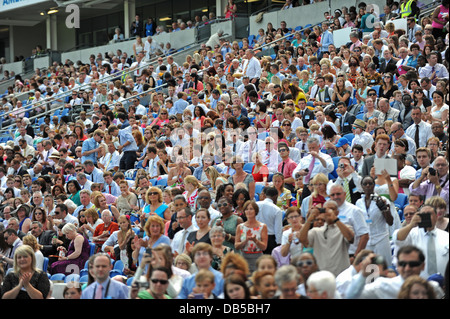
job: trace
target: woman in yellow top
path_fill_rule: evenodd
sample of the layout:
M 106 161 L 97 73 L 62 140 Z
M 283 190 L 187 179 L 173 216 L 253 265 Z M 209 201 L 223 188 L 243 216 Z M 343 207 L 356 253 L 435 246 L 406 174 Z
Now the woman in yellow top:
M 289 86 L 289 89 L 294 101 L 295 109 L 296 112 L 300 110 L 298 106 L 298 102 L 300 99 L 304 99 L 307 100 L 305 93 L 297 84 L 293 83 L 292 82 Z

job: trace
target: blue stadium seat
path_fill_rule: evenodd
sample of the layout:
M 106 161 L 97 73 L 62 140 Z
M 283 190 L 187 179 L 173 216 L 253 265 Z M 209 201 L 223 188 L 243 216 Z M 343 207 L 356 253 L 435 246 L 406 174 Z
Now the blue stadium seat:
M 377 96 L 379 93 L 380 85 L 377 85 L 370 87 L 375 90 L 376 90 Z
M 88 270 L 86 267 L 84 270 L 83 268 L 80 272 L 80 277 L 87 276 L 88 276 L 89 272 L 88 274 Z
M 331 179 L 336 179 L 338 176 L 336 172 L 337 166 L 338 168 L 338 162 L 340 158 L 341 157 L 334 157 L 332 158 L 334 166 L 334 170 L 328 175 L 328 177 L 331 181 Z
M 65 283 L 72 282 L 79 282 L 80 278 L 80 275 L 75 273 L 73 273 L 65 277 L 64 281 Z
M 66 276 L 64 275 L 66 274 L 60 273 L 56 273 L 58 274 L 53 274 L 50 278 L 50 280 L 55 281 L 64 281 Z
M 363 120 L 364 114 L 362 113 L 360 113 L 356 115 L 356 119 L 358 119 Z
M 125 266 L 121 260 L 116 260 L 115 264 L 114 265 L 113 270 L 117 270 L 121 272 L 122 274 L 123 272 L 123 271 L 125 267 Z
M 168 179 L 166 178 L 162 178 L 159 180 L 157 180 L 156 185 L 159 186 L 166 187 L 167 185 L 167 183 Z
M 297 28 L 296 26 L 294 30 L 297 31 L 301 31 L 303 28 L 303 26 L 297 26 Z
M 95 250 L 96 246 L 94 243 L 89 243 L 90 247 L 90 256 L 94 255 L 95 254 Z
M 245 163 L 243 169 L 246 172 L 250 174 L 251 174 L 253 166 L 254 166 L 254 163 L 248 162 L 250 163 Z
M 79 280 L 80 283 L 87 283 L 89 278 L 88 275 L 83 275 L 85 276 L 81 276 Z
M 259 195 L 262 191 L 264 187 L 264 185 L 258 184 L 256 184 L 255 187 L 255 194 L 258 194 Z
M 157 180 L 156 178 L 152 178 L 154 179 L 150 179 L 149 182 L 150 182 L 152 186 L 156 186 Z
M 48 257 L 44 257 L 43 268 L 42 270 L 45 272 L 47 272 L 48 265 L 49 263 L 49 259 Z
M 132 283 L 134 279 L 134 277 L 131 277 L 127 279 L 127 284 L 126 282 L 127 286 L 131 286 Z
M 249 35 L 248 39 L 249 43 L 249 45 L 252 45 L 254 43 L 255 39 L 255 35 Z

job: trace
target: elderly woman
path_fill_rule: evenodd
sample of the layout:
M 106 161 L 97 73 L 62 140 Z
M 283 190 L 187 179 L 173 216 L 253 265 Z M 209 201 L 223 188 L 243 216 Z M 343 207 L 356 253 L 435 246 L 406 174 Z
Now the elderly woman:
M 2 288 L 2 299 L 46 299 L 50 291 L 50 282 L 46 273 L 41 271 L 36 268 L 36 260 L 34 251 L 29 245 L 22 245 L 15 250 L 14 257 L 14 269 L 4 277 Z
M 79 230 L 87 237 L 89 241 L 92 241 L 95 230 L 95 229 L 98 225 L 103 223 L 103 221 L 99 216 L 97 211 L 95 208 L 91 207 L 84 212 L 84 214 L 86 218 L 86 224 L 80 226 Z
M 301 215 L 298 207 L 289 207 L 286 211 L 285 217 L 291 227 L 283 231 L 282 238 L 281 256 L 285 257 L 290 255 L 290 259 L 302 253 L 303 248 L 299 240 L 298 235 L 302 227 L 301 219 Z
M 275 296 L 274 298 L 279 299 L 305 299 L 308 298 L 297 293 L 297 289 L 300 282 L 300 276 L 295 266 L 291 265 L 284 265 L 277 270 L 275 274 L 275 281 L 281 293 L 279 296 Z
M 233 251 L 230 247 L 223 245 L 225 238 L 226 233 L 222 226 L 213 226 L 209 232 L 210 241 L 213 248 L 213 256 L 212 267 L 217 270 L 220 270 L 221 266 L 222 260 L 226 254 Z
M 79 269 L 83 269 L 86 261 L 88 260 L 90 252 L 90 247 L 88 239 L 84 236 L 78 233 L 77 229 L 75 225 L 68 222 L 62 229 L 62 233 L 66 236 L 65 237 L 71 241 L 68 248 L 66 252 L 64 247 L 61 249 L 65 251 L 65 257 L 60 256 L 56 262 L 51 265 L 50 273 L 53 274 L 59 273 L 63 273 L 67 275 L 71 274 L 76 267 Z
M 167 206 L 163 201 L 163 195 L 162 190 L 158 187 L 154 186 L 150 187 L 146 193 L 145 198 L 147 204 L 144 208 L 141 217 L 141 224 L 145 225 L 146 219 L 150 216 L 156 215 L 162 218 L 166 221 L 170 220 L 171 215 L 170 211 Z

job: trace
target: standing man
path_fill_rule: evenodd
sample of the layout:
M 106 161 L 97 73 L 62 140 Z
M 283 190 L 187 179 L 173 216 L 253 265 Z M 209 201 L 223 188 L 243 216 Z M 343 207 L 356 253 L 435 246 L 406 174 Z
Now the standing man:
M 257 88 L 259 84 L 259 78 L 261 77 L 262 69 L 259 60 L 255 57 L 255 53 L 252 49 L 247 49 L 245 53 L 245 58 L 247 59 L 246 64 L 244 61 L 243 70 L 243 74 L 248 76 L 250 81 L 250 83 L 253 83 Z
M 173 253 L 178 254 L 185 252 L 188 235 L 192 232 L 197 230 L 199 228 L 192 224 L 192 212 L 189 206 L 184 207 L 184 208 L 177 212 L 176 219 L 180 226 L 181 226 L 182 230 L 176 232 L 172 241 L 171 245 Z
M 118 148 L 118 152 L 123 152 L 119 168 L 120 170 L 125 171 L 131 169 L 133 169 L 137 160 L 137 154 L 138 148 L 135 140 L 132 134 L 129 130 L 119 130 L 118 126 L 113 125 L 108 128 L 108 133 L 115 137 L 119 137 L 120 145 Z
M 89 159 L 90 160 L 95 164 L 97 163 L 98 153 L 101 149 L 101 148 L 100 144 L 104 137 L 104 132 L 101 130 L 96 130 L 93 135 L 94 136 L 84 141 L 82 145 L 81 162 L 82 163 Z
M 263 192 L 265 196 L 265 199 L 257 202 L 259 208 L 259 212 L 256 217 L 258 221 L 267 225 L 268 233 L 268 242 L 266 250 L 262 253 L 267 254 L 271 254 L 272 250 L 281 244 L 283 227 L 283 212 L 276 204 L 278 196 L 278 192 L 274 186 L 269 186 L 264 187 Z

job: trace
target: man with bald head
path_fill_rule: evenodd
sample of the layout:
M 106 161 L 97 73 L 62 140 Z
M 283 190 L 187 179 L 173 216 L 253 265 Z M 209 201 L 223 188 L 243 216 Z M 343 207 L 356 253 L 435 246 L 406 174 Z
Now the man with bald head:
M 402 139 L 403 139 L 407 140 L 408 144 L 408 149 L 407 154 L 411 154 L 411 155 L 415 156 L 416 148 L 415 142 L 411 137 L 407 136 L 403 128 L 403 127 L 402 123 L 398 122 L 394 122 L 391 127 L 391 131 L 393 139 L 393 143 L 391 143 L 391 152 L 394 152 L 395 144 L 395 140 Z
M 378 122 L 379 126 L 383 126 L 385 121 L 390 120 L 394 122 L 397 122 L 400 111 L 391 107 L 388 99 L 384 98 L 381 98 L 378 103 L 378 109 L 379 109 L 381 113 L 378 118 Z

